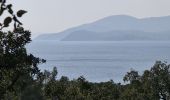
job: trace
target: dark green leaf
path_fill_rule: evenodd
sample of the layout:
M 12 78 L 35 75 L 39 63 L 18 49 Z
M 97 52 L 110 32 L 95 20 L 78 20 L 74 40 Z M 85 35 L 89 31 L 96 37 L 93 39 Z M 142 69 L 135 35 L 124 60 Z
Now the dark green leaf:
M 12 4 L 10 4 L 8 5 L 7 6 L 8 9 L 12 7 Z
M 24 10 L 19 10 L 17 13 L 18 18 L 19 17 L 22 17 L 23 13 L 24 14 L 28 12 Z
M 8 27 L 11 22 L 12 22 L 12 18 L 10 17 L 6 17 L 4 21 L 4 27 Z

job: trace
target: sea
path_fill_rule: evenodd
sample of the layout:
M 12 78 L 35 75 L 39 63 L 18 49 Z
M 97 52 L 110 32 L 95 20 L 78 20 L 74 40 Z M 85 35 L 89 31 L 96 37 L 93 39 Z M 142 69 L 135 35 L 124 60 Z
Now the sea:
M 34 40 L 29 44 L 27 46 L 28 53 L 31 53 L 38 57 L 42 58 L 47 60 L 47 62 L 43 64 L 39 64 L 39 69 L 40 67 L 41 71 L 46 70 L 52 71 L 53 67 L 57 67 L 58 71 L 58 77 L 57 75 L 58 80 L 61 76 L 67 76 L 70 80 L 75 79 L 76 79 L 81 76 L 85 77 L 88 81 L 93 82 L 104 82 L 112 80 L 117 83 L 121 82 L 122 83 L 123 82 L 123 78 L 126 73 L 132 70 L 135 70 L 139 72 L 139 74 L 142 74 L 144 70 L 148 70 L 153 66 L 156 61 L 165 61 L 169 63 L 170 63 L 170 41 L 65 41 L 45 40 Z

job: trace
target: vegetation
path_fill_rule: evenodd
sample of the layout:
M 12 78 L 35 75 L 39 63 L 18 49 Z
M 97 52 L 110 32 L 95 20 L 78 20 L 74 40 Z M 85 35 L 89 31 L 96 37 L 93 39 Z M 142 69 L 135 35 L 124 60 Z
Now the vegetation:
M 139 75 L 137 71 L 133 70 L 132 70 L 125 75 L 123 79 L 126 84 L 116 83 L 115 82 L 111 80 L 107 82 L 103 82 L 97 83 L 88 82 L 83 76 L 81 76 L 77 79 L 71 80 L 68 79 L 68 77 L 63 76 L 59 79 L 58 80 L 56 79 L 57 75 L 57 69 L 55 66 L 52 71 L 47 71 L 41 72 L 34 78 L 27 75 L 21 77 L 21 80 L 16 82 L 14 88 L 15 92 L 13 91 L 7 91 L 2 100 L 170 100 L 170 65 L 167 64 L 160 61 L 157 61 L 154 65 L 150 70 L 145 70 L 143 74 Z M 23 82 L 24 80 L 25 84 Z
M 55 80 L 54 75 L 56 71 L 54 68 L 52 72 L 45 71 L 42 75 L 45 76 L 49 76 L 44 78 L 43 86 L 44 96 L 47 100 L 52 100 L 50 99 L 57 100 L 170 100 L 170 64 L 169 66 L 166 62 L 164 63 L 160 62 L 162 61 L 157 61 L 154 65 L 150 70 L 145 70 L 143 74 L 139 76 L 138 72 L 133 70 L 129 72 L 125 75 L 123 80 L 127 83 L 124 86 L 120 83 L 114 83 L 112 80 L 107 82 L 95 83 L 89 82 L 83 77 L 82 76 L 77 79 L 73 80 L 70 80 L 66 77 L 62 77 L 58 80 Z
M 22 27 L 22 23 L 17 19 L 27 12 L 24 10 L 20 10 L 15 13 L 14 12 L 12 8 L 12 4 L 6 4 L 6 0 L 0 0 L 0 16 L 6 16 L 3 22 L 4 23 L 0 23 L 0 97 L 1 99 L 6 97 L 10 98 L 11 95 L 15 95 L 16 97 L 16 93 L 19 91 L 22 92 L 22 91 L 31 79 L 33 80 L 33 76 L 34 77 L 39 74 L 40 71 L 39 70 L 37 66 L 38 63 L 45 62 L 45 60 L 34 57 L 32 54 L 27 54 L 27 52 L 25 46 L 25 45 L 31 41 L 30 36 L 30 31 L 26 30 Z M 2 30 L 5 28 L 8 30 L 10 24 L 12 24 L 13 22 L 13 31 L 4 31 Z M 3 13 L 8 12 L 8 14 L 5 14 Z
M 31 41 L 30 36 L 30 32 L 22 27 L 22 23 L 17 19 L 27 12 L 24 10 L 20 10 L 15 14 L 12 8 L 12 4 L 6 4 L 6 0 L 0 0 L 1 5 L 0 6 L 0 16 L 2 16 L 4 12 L 8 12 L 9 14 L 0 25 L 0 100 L 161 100 L 159 99 L 166 100 L 170 100 L 170 66 L 165 62 L 157 61 L 153 67 L 149 70 L 145 70 L 143 74 L 139 75 L 137 71 L 133 70 L 127 73 L 123 79 L 127 83 L 123 85 L 120 83 L 115 83 L 112 80 L 107 82 L 95 83 L 89 82 L 82 76 L 77 79 L 71 80 L 64 76 L 58 80 L 56 79 L 57 75 L 57 69 L 55 66 L 51 72 L 46 70 L 41 73 L 37 66 L 40 62 L 41 63 L 45 62 L 45 60 L 35 57 L 31 54 L 28 54 L 26 50 L 25 45 Z M 4 28 L 8 28 L 9 24 L 14 24 L 13 31 L 6 31 L 8 32 L 3 31 Z

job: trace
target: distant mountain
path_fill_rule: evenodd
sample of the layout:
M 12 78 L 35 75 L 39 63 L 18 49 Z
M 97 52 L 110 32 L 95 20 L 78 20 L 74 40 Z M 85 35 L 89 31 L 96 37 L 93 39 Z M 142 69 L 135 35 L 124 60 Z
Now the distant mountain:
M 130 16 L 122 15 L 115 15 L 117 16 L 113 16 L 107 17 L 92 23 L 86 24 L 73 28 L 67 30 L 59 33 L 49 34 L 40 35 L 40 36 L 35 39 L 37 40 L 53 40 L 72 41 L 106 41 L 133 40 L 170 40 L 170 16 L 159 17 L 155 17 L 139 19 Z
M 170 40 L 170 31 L 168 32 L 151 32 L 135 31 L 118 31 L 102 32 L 94 32 L 82 30 L 80 31 L 76 31 L 71 33 L 63 39 L 61 40 L 64 41 L 115 41 L 132 40 L 153 40 L 157 41 L 162 40 Z

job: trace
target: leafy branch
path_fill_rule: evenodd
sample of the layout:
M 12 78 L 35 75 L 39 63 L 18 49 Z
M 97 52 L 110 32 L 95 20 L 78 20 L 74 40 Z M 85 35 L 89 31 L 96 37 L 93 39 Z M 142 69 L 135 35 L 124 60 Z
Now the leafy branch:
M 9 27 L 9 25 L 13 20 L 14 22 L 14 32 L 19 31 L 17 30 L 21 29 L 21 27 L 22 23 L 20 22 L 18 18 L 21 17 L 26 13 L 28 12 L 24 10 L 20 10 L 15 13 L 14 12 L 12 9 L 12 4 L 6 4 L 6 0 L 0 0 L 1 5 L 0 6 L 0 16 L 5 12 L 3 11 L 8 11 L 11 16 L 6 17 L 3 22 L 4 23 L 0 23 L 0 30 L 1 30 L 6 27 Z

